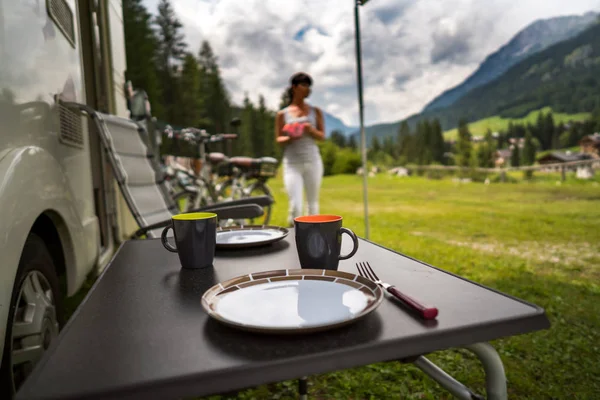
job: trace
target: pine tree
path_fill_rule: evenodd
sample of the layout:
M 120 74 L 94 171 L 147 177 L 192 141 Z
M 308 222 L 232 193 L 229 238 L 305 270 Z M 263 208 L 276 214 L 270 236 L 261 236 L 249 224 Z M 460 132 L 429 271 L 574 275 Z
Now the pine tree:
M 520 150 L 517 142 L 515 144 L 511 146 L 511 150 L 512 148 L 510 163 L 512 167 L 518 167 L 520 164 Z
M 469 130 L 467 121 L 464 119 L 459 120 L 458 134 L 457 147 L 456 162 L 458 166 L 464 167 L 468 167 L 470 163 L 472 147 L 471 138 L 471 134 Z
M 569 136 L 568 145 L 565 147 L 568 147 L 576 145 L 580 139 L 582 135 L 581 130 L 579 124 L 575 123 L 572 123 L 569 128 L 568 133 L 569 131 Z
M 160 119 L 164 118 L 164 111 L 156 68 L 156 63 L 158 47 L 157 39 L 152 28 L 152 18 L 150 14 L 143 5 L 141 0 L 123 0 L 123 11 L 126 57 L 127 68 L 126 73 L 126 80 L 131 81 L 134 89 L 140 89 L 145 91 L 151 104 L 151 111 L 153 115 Z
M 265 156 L 273 156 L 275 143 L 273 137 L 273 128 L 272 130 L 270 121 L 274 118 L 266 107 L 264 96 L 259 95 L 258 107 L 256 111 L 256 128 L 258 135 L 256 144 L 258 151 L 254 153 L 256 157 Z
M 591 120 L 592 120 L 594 124 L 594 129 L 593 127 L 594 132 L 600 132 L 600 105 L 598 105 L 593 111 L 591 115 Z M 600 16 L 598 20 L 600 23 Z
M 377 152 L 381 151 L 381 145 L 379 139 L 375 136 L 373 136 L 372 141 L 371 150 L 375 153 L 379 153 Z
M 390 136 L 386 136 L 383 140 L 383 144 L 382 148 L 383 152 L 392 157 L 395 158 L 397 157 L 396 150 L 394 144 L 393 138 Z
M 170 123 L 178 123 L 177 119 L 177 111 L 181 105 L 181 101 L 178 91 L 179 85 L 177 84 L 178 74 L 177 70 L 179 65 L 185 54 L 186 45 L 184 41 L 184 36 L 180 31 L 183 27 L 181 23 L 177 18 L 169 0 L 161 0 L 158 6 L 158 14 L 153 22 L 157 25 L 158 47 L 157 67 L 163 95 L 163 102 L 165 109 L 165 116 Z
M 213 96 L 211 99 L 214 103 L 209 103 L 209 112 L 214 116 L 215 126 L 215 133 L 226 131 L 229 124 L 231 103 L 229 94 L 220 75 L 220 69 L 217 67 L 214 74 L 211 74 L 208 78 L 211 84 L 211 92 Z
M 556 129 L 552 112 L 551 111 L 547 114 L 546 114 L 544 127 L 545 129 L 545 136 L 548 141 L 550 149 L 558 149 L 558 137 Z
M 522 161 L 522 165 L 533 165 L 535 161 L 536 155 L 536 148 L 533 141 L 533 137 L 531 133 L 527 131 L 525 139 L 523 150 Z
M 220 75 L 220 71 L 217 58 L 210 45 L 207 41 L 202 41 L 198 59 L 201 70 L 205 79 L 203 84 L 204 96 L 204 101 L 206 112 L 205 117 L 211 121 L 208 130 L 214 133 L 218 133 L 223 132 L 228 129 L 231 103 L 226 87 Z
M 426 142 L 426 137 L 424 121 L 420 121 L 417 123 L 415 135 L 413 143 L 413 156 L 412 160 L 414 160 L 417 164 L 422 165 L 424 164 L 426 156 L 425 154 Z
M 491 132 L 488 128 L 483 142 L 479 144 L 477 151 L 477 156 L 478 166 L 485 168 L 489 168 L 493 167 L 494 163 L 495 144 Z
M 331 132 L 330 139 L 334 144 L 341 148 L 347 147 L 346 146 L 346 138 L 342 132 L 338 130 L 335 130 Z
M 183 126 L 196 127 L 200 127 L 202 122 L 201 117 L 201 111 L 203 106 L 202 102 L 202 98 L 198 95 L 200 91 L 200 78 L 198 66 L 196 59 L 192 54 L 187 54 L 184 59 L 182 72 L 179 82 L 180 87 L 179 107 L 175 111 L 176 120 Z
M 351 134 L 348 140 L 348 147 L 354 151 L 356 151 L 358 147 L 357 145 L 356 136 Z
M 507 135 L 508 134 L 503 131 L 499 131 L 498 133 L 497 144 L 497 149 L 502 149 L 504 146 L 506 141 Z
M 486 167 L 491 168 L 493 168 L 495 164 L 495 156 L 497 148 L 496 143 L 492 134 L 491 130 L 488 129 L 485 136 L 485 143 L 487 147 L 487 162 Z
M 538 114 L 536 122 L 535 127 L 529 127 L 529 129 L 540 142 L 543 150 L 548 149 L 550 145 L 550 141 L 546 139 L 545 124 L 545 116 L 541 110 Z
M 242 120 L 241 129 L 241 133 L 235 142 L 235 151 L 240 155 L 253 156 L 255 150 L 257 151 L 260 149 L 253 149 L 253 140 L 256 136 L 255 131 L 256 126 L 255 111 L 254 107 L 246 92 L 243 102 L 243 107 L 241 119 Z
M 199 52 L 199 57 L 198 59 L 200 67 L 208 73 L 212 73 L 216 72 L 216 68 L 218 67 L 218 62 L 217 58 L 212 49 L 208 41 L 204 40 L 201 45 Z
M 430 122 L 426 119 L 422 125 L 422 134 L 421 132 L 423 138 L 422 143 L 421 156 L 421 160 L 420 164 L 425 165 L 431 164 L 433 160 L 433 153 L 432 149 L 433 137 L 433 131 Z
M 507 126 L 506 138 L 509 139 L 515 136 L 514 131 L 514 126 L 512 122 L 513 121 L 509 121 L 508 128 Z
M 528 131 L 525 136 L 525 140 L 522 155 L 522 165 L 528 166 L 534 164 L 536 156 L 536 148 L 532 134 Z M 526 179 L 530 179 L 533 175 L 533 170 L 527 170 L 523 172 Z
M 441 125 L 438 119 L 434 119 L 431 124 L 431 141 L 430 145 L 432 156 L 433 162 L 444 163 L 444 157 L 445 147 L 442 129 Z
M 158 63 L 159 67 L 162 71 L 169 70 L 185 57 L 187 45 L 184 40 L 184 35 L 180 31 L 183 27 L 176 15 L 169 0 L 160 0 L 158 7 L 158 14 L 154 21 L 157 26 L 159 42 L 159 52 Z
M 397 155 L 407 157 L 410 150 L 408 147 L 408 142 L 407 138 L 411 135 L 409 125 L 405 119 L 400 125 L 397 135 L 396 145 L 397 147 Z

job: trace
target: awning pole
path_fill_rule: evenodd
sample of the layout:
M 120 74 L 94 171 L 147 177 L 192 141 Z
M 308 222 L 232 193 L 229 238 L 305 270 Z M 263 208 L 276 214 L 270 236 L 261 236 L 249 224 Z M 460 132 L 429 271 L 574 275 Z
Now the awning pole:
M 365 232 L 365 238 L 369 240 L 369 227 L 367 177 L 367 149 L 365 132 L 364 127 L 363 102 L 363 94 L 362 71 L 361 57 L 360 34 L 359 11 L 359 6 L 367 2 L 365 1 L 355 0 L 355 40 L 357 72 L 359 104 L 360 132 L 361 140 L 362 167 L 363 183 L 363 198 L 364 210 Z

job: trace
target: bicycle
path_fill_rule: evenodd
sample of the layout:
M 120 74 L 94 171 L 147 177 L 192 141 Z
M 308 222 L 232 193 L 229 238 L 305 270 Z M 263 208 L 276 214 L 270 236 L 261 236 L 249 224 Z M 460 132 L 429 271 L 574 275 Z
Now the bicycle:
M 222 201 L 218 194 L 219 189 L 216 184 L 211 168 L 215 161 L 215 155 L 207 156 L 206 146 L 211 143 L 215 143 L 236 138 L 237 134 L 220 134 L 210 135 L 204 130 L 193 128 L 187 128 L 177 131 L 171 130 L 170 127 L 165 129 L 168 139 L 174 139 L 174 143 L 186 144 L 186 142 L 197 149 L 191 153 L 184 150 L 181 155 L 198 163 L 196 171 L 189 167 L 183 166 L 176 162 L 172 161 L 166 166 L 166 172 L 173 183 L 174 188 L 180 189 L 173 196 L 179 202 L 184 211 L 187 211 Z M 183 149 L 173 149 L 172 153 L 178 153 Z M 182 200 L 188 204 L 181 205 Z
M 255 190 L 272 198 L 271 192 L 265 184 L 266 180 L 260 176 L 261 185 L 256 185 L 250 191 L 244 190 L 241 195 L 227 196 L 225 186 L 234 181 L 222 174 L 223 168 L 234 166 L 234 172 L 244 167 L 246 157 L 234 157 L 230 159 L 222 153 L 216 152 L 207 153 L 207 145 L 236 138 L 237 134 L 224 134 L 208 135 L 206 131 L 193 128 L 186 128 L 179 131 L 167 131 L 168 137 L 178 139 L 184 143 L 196 143 L 197 147 L 196 157 L 188 157 L 199 162 L 198 172 L 174 162 L 167 165 L 165 171 L 173 189 L 173 196 L 184 213 L 194 209 L 228 200 L 248 198 L 252 196 Z M 221 221 L 221 226 L 240 225 L 268 225 L 271 215 L 271 205 L 263 207 L 264 215 L 258 222 L 254 219 Z M 247 158 L 254 161 L 251 166 L 262 165 L 263 161 Z M 180 153 L 187 156 L 192 154 L 184 152 Z M 265 157 L 267 165 L 271 160 Z
M 228 162 L 222 162 L 218 170 L 218 174 L 226 179 L 219 186 L 218 197 L 222 199 L 226 199 L 230 200 L 250 197 L 254 195 L 266 195 L 272 198 L 273 196 L 271 190 L 267 184 L 268 180 L 276 175 L 277 171 L 278 163 L 277 159 L 270 157 L 265 157 L 255 158 L 238 156 L 229 158 Z M 272 210 L 271 206 L 264 207 L 265 213 L 260 225 L 267 225 L 270 221 Z

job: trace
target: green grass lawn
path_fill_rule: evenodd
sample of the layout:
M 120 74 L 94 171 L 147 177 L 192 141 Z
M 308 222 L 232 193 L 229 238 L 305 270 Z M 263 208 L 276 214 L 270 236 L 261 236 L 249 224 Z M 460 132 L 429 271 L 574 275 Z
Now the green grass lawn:
M 532 183 L 502 184 L 459 184 L 449 180 L 433 181 L 422 178 L 399 178 L 381 175 L 369 180 L 369 192 L 371 240 L 423 261 L 544 307 L 552 323 L 551 329 L 493 342 L 507 369 L 509 398 L 530 399 L 593 399 L 600 393 L 600 267 L 600 187 L 597 182 L 583 184 L 571 179 L 557 186 L 558 176 L 540 178 Z M 448 399 L 453 398 L 414 366 L 395 363 L 383 363 L 311 377 L 309 389 L 311 399 Z M 320 209 L 324 213 L 339 213 L 344 216 L 344 224 L 363 237 L 362 179 L 355 176 L 337 176 L 324 178 Z M 462 382 L 484 395 L 483 373 L 477 360 L 467 351 L 442 351 L 428 357 Z M 289 381 L 243 391 L 236 396 L 211 396 L 210 400 L 239 399 L 296 399 L 296 382 Z M 279 178 L 271 184 L 278 204 L 274 211 L 273 224 L 285 225 L 287 198 Z
M 509 122 L 518 123 L 530 123 L 535 124 L 540 111 L 546 113 L 551 110 L 548 106 L 542 109 L 530 112 L 527 116 L 517 119 L 504 118 L 497 116 L 490 117 L 473 122 L 469 124 L 469 130 L 473 136 L 484 136 L 488 129 L 489 129 L 493 132 L 507 129 Z M 562 113 L 553 113 L 555 123 L 566 122 L 570 120 L 577 121 L 581 121 L 586 119 L 589 117 L 589 113 L 568 114 Z M 444 140 L 452 140 L 457 138 L 458 132 L 458 128 L 444 132 Z
M 441 268 L 544 307 L 552 324 L 549 330 L 493 341 L 503 361 L 507 372 L 509 399 L 599 399 L 600 387 L 600 185 L 598 181 L 582 183 L 571 178 L 560 184 L 558 175 L 548 176 L 537 175 L 533 181 L 506 184 L 456 183 L 450 179 L 436 180 L 415 177 L 401 178 L 382 174 L 369 180 L 371 240 Z M 382 363 L 309 377 L 309 399 L 452 399 L 450 395 L 414 366 L 396 363 Z M 321 212 L 344 215 L 344 225 L 363 237 L 362 178 L 355 176 L 325 177 L 322 185 Z M 469 352 L 453 350 L 427 355 L 431 360 L 480 394 L 485 394 L 483 372 L 477 360 Z M 206 397 L 202 400 L 257 399 L 297 399 L 296 381 L 286 381 L 249 389 L 234 395 Z M 285 226 L 287 200 L 281 177 L 270 183 L 277 202 L 272 223 Z

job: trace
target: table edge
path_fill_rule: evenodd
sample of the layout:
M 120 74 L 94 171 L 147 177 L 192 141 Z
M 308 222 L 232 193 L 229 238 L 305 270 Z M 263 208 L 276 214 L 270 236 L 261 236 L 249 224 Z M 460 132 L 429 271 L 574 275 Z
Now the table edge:
M 411 336 L 401 344 L 394 340 L 380 341 L 374 349 L 368 344 L 360 344 L 345 348 L 341 351 L 335 349 L 317 353 L 267 361 L 254 362 L 251 368 L 236 368 L 216 371 L 206 374 L 190 374 L 185 376 L 119 386 L 111 389 L 71 394 L 62 394 L 40 398 L 47 400 L 112 399 L 137 399 L 149 397 L 153 398 L 162 394 L 166 397 L 173 398 L 201 397 L 221 394 L 231 391 L 239 391 L 265 384 L 298 378 L 302 376 L 319 375 L 378 363 L 396 361 L 402 362 L 406 358 L 459 348 L 477 342 L 485 342 L 541 330 L 550 325 L 544 315 L 537 314 L 532 317 L 522 317 L 527 323 L 527 327 L 522 326 L 504 329 L 503 335 L 498 335 L 498 325 L 507 323 L 504 319 L 483 327 L 481 335 L 491 337 L 474 342 L 461 335 L 461 329 L 455 329 L 441 333 L 446 339 L 450 336 L 450 344 L 443 346 L 435 345 L 432 350 L 420 351 L 420 349 L 433 347 L 422 343 L 417 345 L 418 335 Z M 398 346 L 411 349 L 410 353 L 399 356 L 388 356 L 397 352 Z M 21 396 L 15 400 L 20 400 L 25 397 Z

